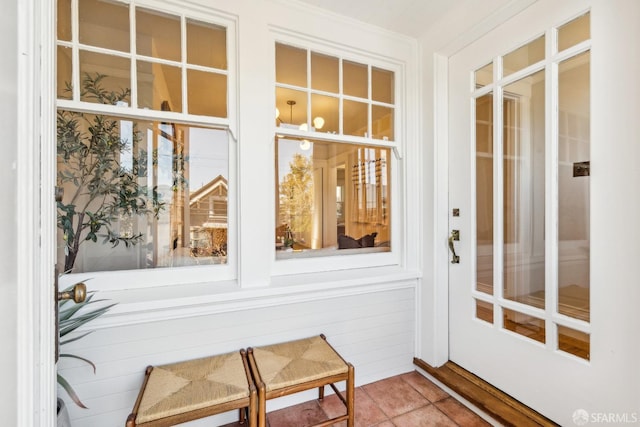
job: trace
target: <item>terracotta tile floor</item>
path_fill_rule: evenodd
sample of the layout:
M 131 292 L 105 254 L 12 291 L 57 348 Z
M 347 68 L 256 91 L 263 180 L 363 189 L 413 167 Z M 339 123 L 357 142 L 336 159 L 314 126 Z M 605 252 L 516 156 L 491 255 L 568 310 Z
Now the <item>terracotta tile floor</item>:
M 355 427 L 408 427 L 449 426 L 473 427 L 478 426 L 491 426 L 486 421 L 426 378 L 414 371 L 357 387 L 355 391 Z M 321 402 L 314 400 L 267 413 L 267 427 L 305 427 L 344 413 L 344 406 L 336 395 L 329 395 Z M 333 425 L 337 427 L 346 427 L 346 422 Z M 233 423 L 223 427 L 236 427 L 238 423 Z

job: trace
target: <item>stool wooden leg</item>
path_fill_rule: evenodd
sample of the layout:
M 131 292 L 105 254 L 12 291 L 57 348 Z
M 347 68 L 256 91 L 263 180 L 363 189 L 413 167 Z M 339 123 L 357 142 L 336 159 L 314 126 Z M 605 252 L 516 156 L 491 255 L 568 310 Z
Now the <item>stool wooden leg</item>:
M 319 398 L 318 398 L 321 402 L 324 398 L 324 396 L 325 386 L 321 386 L 317 389 L 319 390 L 318 392 Z
M 347 427 L 354 427 L 355 409 L 354 399 L 355 395 L 354 384 L 354 367 L 350 364 L 348 364 L 348 368 L 347 391 L 347 412 L 348 416 L 347 423 Z

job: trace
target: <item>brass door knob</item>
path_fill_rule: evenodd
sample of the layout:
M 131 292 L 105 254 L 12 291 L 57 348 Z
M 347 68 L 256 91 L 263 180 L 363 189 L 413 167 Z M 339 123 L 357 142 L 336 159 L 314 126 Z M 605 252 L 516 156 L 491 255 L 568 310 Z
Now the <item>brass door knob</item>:
M 57 297 L 58 301 L 67 300 L 72 300 L 77 303 L 85 302 L 86 297 L 86 293 L 87 293 L 85 284 L 81 282 L 77 283 L 71 290 L 67 291 L 59 292 Z

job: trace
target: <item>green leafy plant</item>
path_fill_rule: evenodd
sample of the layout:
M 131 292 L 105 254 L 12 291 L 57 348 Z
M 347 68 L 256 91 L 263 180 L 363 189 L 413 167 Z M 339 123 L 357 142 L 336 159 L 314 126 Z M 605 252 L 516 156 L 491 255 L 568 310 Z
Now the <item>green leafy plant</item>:
M 70 300 L 66 300 L 59 302 L 59 312 L 58 316 L 59 328 L 59 344 L 61 349 L 67 344 L 78 340 L 93 332 L 92 330 L 86 331 L 76 332 L 76 329 L 101 316 L 116 304 L 98 304 L 106 300 L 94 300 L 95 293 L 87 296 L 84 302 L 76 303 Z M 57 382 L 67 393 L 78 407 L 86 408 L 73 388 L 70 384 L 63 376 L 57 373 Z M 83 357 L 74 354 L 60 352 L 59 358 L 71 358 L 80 360 L 90 365 L 95 373 L 97 368 L 94 363 Z M 65 290 L 70 291 L 73 286 Z
M 134 126 L 132 141 L 127 141 L 120 136 L 120 120 L 103 115 L 63 110 L 59 110 L 57 116 L 57 150 L 58 162 L 57 185 L 66 190 L 63 199 L 57 203 L 58 212 L 57 225 L 61 230 L 65 244 L 65 260 L 64 271 L 72 271 L 81 245 L 88 241 L 95 242 L 100 238 L 114 247 L 121 243 L 128 247 L 143 241 L 143 233 L 115 231 L 113 226 L 122 218 L 151 215 L 157 217 L 164 204 L 160 202 L 156 188 L 150 189 L 144 184 L 147 174 L 147 151 L 138 148 L 129 165 L 122 167 L 122 155 L 134 147 L 138 147 L 141 136 Z M 105 90 L 102 83 L 106 76 L 85 74 L 80 99 L 93 100 L 99 103 L 113 105 L 128 100 L 130 89 L 124 89 L 118 92 Z

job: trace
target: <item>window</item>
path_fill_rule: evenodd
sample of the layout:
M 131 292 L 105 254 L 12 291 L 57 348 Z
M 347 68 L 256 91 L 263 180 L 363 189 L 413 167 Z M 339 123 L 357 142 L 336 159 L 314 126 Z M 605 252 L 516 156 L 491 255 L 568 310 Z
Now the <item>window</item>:
M 60 271 L 85 272 L 228 264 L 228 230 L 230 223 L 230 172 L 229 96 L 230 78 L 227 48 L 233 23 L 220 17 L 188 16 L 179 11 L 159 11 L 116 1 L 86 0 L 58 0 L 57 77 L 57 148 L 59 255 Z
M 281 43 L 276 43 L 276 213 L 275 242 L 277 259 L 296 258 L 309 256 L 387 252 L 391 250 L 391 233 L 392 153 L 395 146 L 395 72 L 380 67 Z

